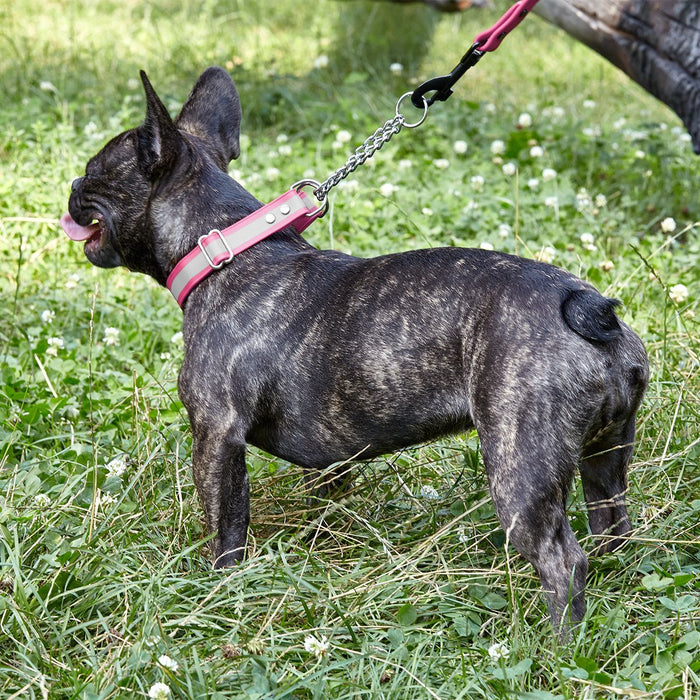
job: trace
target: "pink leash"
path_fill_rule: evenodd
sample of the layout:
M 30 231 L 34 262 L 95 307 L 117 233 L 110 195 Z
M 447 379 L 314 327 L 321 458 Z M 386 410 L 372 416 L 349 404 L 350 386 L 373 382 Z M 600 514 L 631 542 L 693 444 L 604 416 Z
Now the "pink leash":
M 478 45 L 480 52 L 488 52 L 497 49 L 500 44 L 507 34 L 519 24 L 538 2 L 538 0 L 522 0 L 514 5 L 490 28 L 482 32 L 476 36 L 473 43 Z

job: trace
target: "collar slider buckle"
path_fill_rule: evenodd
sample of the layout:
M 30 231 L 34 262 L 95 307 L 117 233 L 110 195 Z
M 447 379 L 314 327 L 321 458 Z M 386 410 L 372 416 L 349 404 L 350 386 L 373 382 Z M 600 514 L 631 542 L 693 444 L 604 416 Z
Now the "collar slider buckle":
M 212 229 L 209 233 L 201 236 L 198 240 L 197 244 L 211 268 L 215 270 L 221 269 L 225 265 L 231 262 L 234 258 L 234 254 L 220 230 L 216 229 Z M 214 233 L 219 239 L 228 255 L 228 256 L 217 263 L 216 264 L 206 248 L 205 241 Z

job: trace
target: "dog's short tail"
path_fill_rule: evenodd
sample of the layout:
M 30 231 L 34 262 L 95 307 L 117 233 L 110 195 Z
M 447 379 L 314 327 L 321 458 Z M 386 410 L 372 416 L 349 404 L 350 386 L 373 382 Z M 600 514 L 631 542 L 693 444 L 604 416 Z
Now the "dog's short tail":
M 621 335 L 622 329 L 614 310 L 619 303 L 617 300 L 604 297 L 594 290 L 584 289 L 570 290 L 562 303 L 562 314 L 567 325 L 575 332 L 584 338 L 590 341 L 607 343 Z

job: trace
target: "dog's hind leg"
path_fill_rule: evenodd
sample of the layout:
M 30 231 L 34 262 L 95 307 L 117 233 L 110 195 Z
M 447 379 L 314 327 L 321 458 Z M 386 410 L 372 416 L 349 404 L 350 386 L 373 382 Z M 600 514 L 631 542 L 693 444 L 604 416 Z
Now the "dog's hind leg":
M 547 440 L 541 431 L 533 432 L 533 427 L 517 429 L 507 439 L 508 431 L 501 425 L 500 430 L 481 435 L 482 452 L 488 475 L 491 493 L 499 520 L 506 533 L 508 541 L 535 567 L 545 591 L 548 608 L 554 629 L 566 638 L 572 624 L 581 621 L 585 613 L 585 589 L 588 561 L 573 532 L 565 510 L 577 459 L 556 439 Z
M 612 551 L 620 546 L 631 529 L 625 503 L 628 465 L 631 459 L 635 437 L 635 418 L 648 381 L 648 367 L 644 350 L 638 338 L 628 333 L 618 362 L 609 369 L 600 403 L 600 409 L 593 425 L 596 431 L 587 441 L 583 448 L 579 468 L 588 509 L 590 528 L 598 540 L 599 552 Z
M 601 553 L 615 550 L 624 543 L 624 537 L 632 530 L 625 503 L 625 496 L 627 488 L 627 470 L 632 454 L 635 432 L 635 419 L 634 414 L 619 425 L 613 425 L 607 428 L 604 435 L 597 438 L 587 445 L 579 468 L 588 509 L 590 528 L 598 541 L 598 551 Z
M 212 534 L 216 533 L 212 544 L 215 569 L 233 565 L 244 557 L 250 513 L 249 498 L 249 484 L 245 461 L 245 443 L 222 431 L 199 431 L 194 431 L 193 448 L 193 469 L 194 479 L 205 514 L 207 529 Z

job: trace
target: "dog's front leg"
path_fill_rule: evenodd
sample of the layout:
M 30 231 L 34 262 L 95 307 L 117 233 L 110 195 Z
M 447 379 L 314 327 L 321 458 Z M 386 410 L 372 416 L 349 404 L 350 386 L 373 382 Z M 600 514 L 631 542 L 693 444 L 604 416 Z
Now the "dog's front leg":
M 245 443 L 229 434 L 209 431 L 194 431 L 193 450 L 193 467 L 194 479 L 204 511 L 208 532 L 215 535 L 212 547 L 215 568 L 230 566 L 241 560 L 244 555 L 250 516 L 249 499 L 249 484 L 245 461 Z

